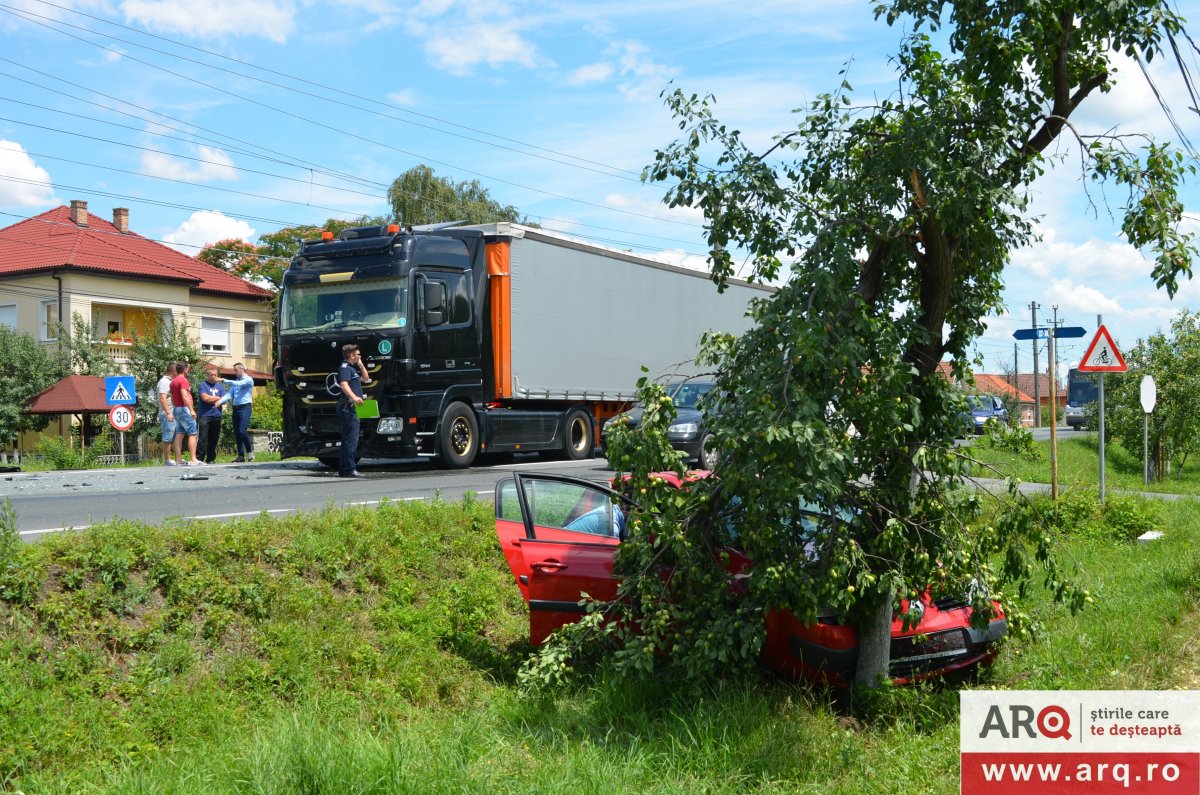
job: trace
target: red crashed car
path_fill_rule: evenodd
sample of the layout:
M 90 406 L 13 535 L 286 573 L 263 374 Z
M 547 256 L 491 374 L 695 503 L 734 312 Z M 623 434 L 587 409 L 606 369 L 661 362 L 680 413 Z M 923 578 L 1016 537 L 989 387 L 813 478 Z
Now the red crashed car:
M 599 601 L 615 599 L 619 582 L 614 574 L 614 553 L 624 536 L 628 501 L 606 486 L 570 477 L 538 474 L 518 474 L 497 483 L 495 494 L 496 529 L 503 553 L 530 611 L 530 642 L 540 644 L 560 626 L 579 620 L 586 612 L 580 602 L 584 593 Z M 900 617 L 893 620 L 890 673 L 897 685 L 961 670 L 994 658 L 997 643 L 1007 632 L 1007 622 L 1000 608 L 984 630 L 970 626 L 970 604 L 963 599 L 931 598 L 926 594 L 919 605 L 906 608 L 922 613 L 916 625 L 906 630 Z M 760 662 L 781 673 L 844 688 L 853 681 L 857 660 L 857 629 L 839 621 L 835 614 L 821 615 L 815 624 L 806 626 L 788 611 L 770 611 L 766 617 L 766 634 Z M 751 568 L 750 560 L 731 548 L 732 568 Z

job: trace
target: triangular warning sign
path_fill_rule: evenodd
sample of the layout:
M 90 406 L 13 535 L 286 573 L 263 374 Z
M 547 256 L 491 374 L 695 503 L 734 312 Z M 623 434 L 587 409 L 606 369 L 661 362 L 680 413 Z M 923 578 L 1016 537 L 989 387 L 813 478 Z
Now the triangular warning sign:
M 1111 336 L 1104 325 L 1101 325 L 1078 366 L 1078 370 L 1084 372 L 1126 372 L 1128 367 Z
M 112 393 L 109 397 L 109 403 L 132 403 L 133 401 L 123 382 L 118 381 Z

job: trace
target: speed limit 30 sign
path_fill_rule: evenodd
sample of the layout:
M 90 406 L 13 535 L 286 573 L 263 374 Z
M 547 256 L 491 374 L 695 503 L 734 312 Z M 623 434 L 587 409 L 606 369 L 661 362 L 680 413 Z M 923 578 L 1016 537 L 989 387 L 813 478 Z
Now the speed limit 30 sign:
M 112 407 L 109 413 L 109 421 L 113 428 L 119 431 L 128 431 L 133 427 L 135 416 L 134 411 L 132 406 L 124 405 L 117 405 Z

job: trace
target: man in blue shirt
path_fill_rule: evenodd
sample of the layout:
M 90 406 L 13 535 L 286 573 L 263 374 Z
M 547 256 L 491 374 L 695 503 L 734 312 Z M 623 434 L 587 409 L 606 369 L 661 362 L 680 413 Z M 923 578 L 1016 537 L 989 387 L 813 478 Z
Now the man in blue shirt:
M 229 395 L 226 400 L 232 404 L 232 422 L 235 439 L 237 455 L 234 462 L 254 461 L 253 442 L 248 432 L 252 413 L 253 379 L 246 374 L 244 364 L 239 362 L 234 365 L 235 379 L 221 379 L 229 388 Z
M 360 432 L 360 421 L 356 409 L 364 401 L 363 383 L 370 383 L 370 378 L 361 357 L 361 353 L 357 345 L 351 343 L 342 346 L 343 361 L 338 370 L 336 379 L 342 392 L 337 401 L 337 410 L 341 425 L 341 440 L 339 466 L 339 476 L 348 478 L 363 477 L 356 470 L 356 455 Z
M 216 461 L 217 448 L 221 431 L 222 407 L 226 393 L 225 387 L 219 378 L 216 366 L 208 365 L 205 372 L 207 377 L 197 387 L 200 401 L 197 417 L 199 428 L 199 437 L 197 445 L 197 454 L 203 462 L 210 464 Z

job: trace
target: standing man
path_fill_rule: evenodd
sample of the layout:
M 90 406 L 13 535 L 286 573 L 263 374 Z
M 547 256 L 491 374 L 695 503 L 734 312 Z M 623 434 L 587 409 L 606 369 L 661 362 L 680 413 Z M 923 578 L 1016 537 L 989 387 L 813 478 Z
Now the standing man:
M 184 465 L 182 458 L 182 437 L 187 435 L 191 466 L 203 466 L 203 462 L 196 458 L 198 428 L 194 403 L 192 396 L 190 381 L 187 376 L 190 366 L 186 361 L 181 361 L 176 364 L 177 374 L 170 384 L 170 392 L 176 428 L 174 440 L 174 454 L 178 465 Z
M 169 362 L 166 366 L 164 375 L 157 384 L 158 416 L 161 432 L 162 453 L 165 466 L 175 466 L 176 462 L 172 457 L 172 445 L 175 434 L 175 426 L 170 391 L 171 382 L 176 375 L 176 362 Z
M 253 379 L 245 373 L 245 365 L 239 362 L 234 365 L 235 379 L 223 379 L 224 384 L 229 387 L 229 396 L 225 399 L 232 404 L 232 421 L 237 454 L 234 462 L 254 461 L 253 442 L 248 432 L 252 413 Z
M 220 434 L 224 399 L 227 393 L 224 384 L 219 378 L 216 365 L 208 364 L 205 371 L 206 379 L 197 387 L 201 404 L 198 414 L 199 433 L 198 437 L 198 450 L 201 460 L 208 464 L 215 463 Z
M 370 383 L 370 378 L 361 358 L 361 353 L 357 345 L 351 343 L 342 346 L 343 360 L 336 377 L 342 392 L 337 402 L 337 410 L 341 425 L 341 436 L 339 476 L 349 478 L 362 476 L 356 469 L 356 455 L 360 431 L 360 421 L 356 409 L 364 400 L 363 383 Z

